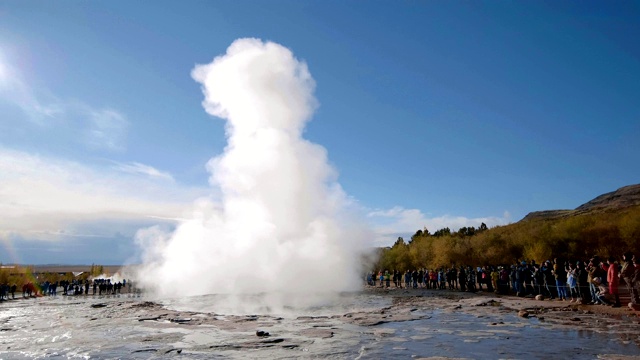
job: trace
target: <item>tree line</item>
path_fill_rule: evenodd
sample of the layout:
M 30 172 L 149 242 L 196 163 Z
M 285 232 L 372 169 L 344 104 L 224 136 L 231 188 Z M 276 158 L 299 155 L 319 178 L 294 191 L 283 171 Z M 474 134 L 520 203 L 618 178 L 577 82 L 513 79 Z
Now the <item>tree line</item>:
M 3 266 L 0 262 L 0 284 L 7 284 L 9 285 L 16 284 L 20 286 L 28 282 L 32 282 L 36 281 L 40 283 L 47 281 L 51 283 L 65 281 L 82 280 L 82 281 L 105 274 L 104 266 L 100 265 L 92 264 L 89 271 L 84 272 L 78 276 L 74 276 L 72 272 L 68 272 L 62 273 L 49 271 L 45 272 L 37 271 L 33 266 L 7 265 Z
M 411 269 L 426 268 L 431 269 L 464 265 L 480 266 L 486 265 L 510 264 L 523 260 L 534 260 L 539 263 L 558 256 L 567 259 L 587 259 L 594 255 L 607 256 L 617 256 L 628 250 L 640 255 L 640 206 L 623 210 L 583 214 L 550 219 L 533 219 L 488 229 L 484 222 L 479 228 L 471 227 L 464 227 L 454 232 L 447 228 L 440 229 L 431 234 L 427 228 L 419 230 L 407 241 L 399 237 L 392 247 L 379 249 L 375 269 L 382 269 L 406 271 Z

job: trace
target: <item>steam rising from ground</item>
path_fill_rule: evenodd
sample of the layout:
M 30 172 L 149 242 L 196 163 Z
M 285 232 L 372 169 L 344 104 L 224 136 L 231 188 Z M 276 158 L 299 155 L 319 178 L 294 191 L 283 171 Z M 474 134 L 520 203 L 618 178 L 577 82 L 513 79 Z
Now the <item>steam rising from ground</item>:
M 176 286 L 182 294 L 302 294 L 305 298 L 308 294 L 331 293 L 355 289 L 359 284 L 359 255 L 365 238 L 370 235 L 349 208 L 349 201 L 336 181 L 337 174 L 328 163 L 326 149 L 302 138 L 302 133 L 317 104 L 313 94 L 315 85 L 306 65 L 295 58 L 290 50 L 280 45 L 255 39 L 238 39 L 228 48 L 226 54 L 215 58 L 210 64 L 195 66 L 191 76 L 201 84 L 205 98 L 202 104 L 209 114 L 225 119 L 228 143 L 222 155 L 209 160 L 210 184 L 222 194 L 221 202 L 200 201 L 192 219 L 182 221 L 173 233 L 167 233 L 158 228 L 145 229 L 138 233 L 137 240 L 144 250 L 145 265 L 140 282 L 146 287 L 154 289 L 162 295 L 176 294 Z M 288 301 L 297 297 L 284 296 Z

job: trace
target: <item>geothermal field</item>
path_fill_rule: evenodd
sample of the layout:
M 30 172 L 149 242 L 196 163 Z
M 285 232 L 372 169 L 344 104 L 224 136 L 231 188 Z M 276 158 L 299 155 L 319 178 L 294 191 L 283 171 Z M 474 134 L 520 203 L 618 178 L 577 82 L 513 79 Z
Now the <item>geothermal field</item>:
M 522 359 L 553 358 L 562 352 L 586 359 L 635 359 L 640 348 L 637 329 L 639 320 L 621 311 L 614 313 L 595 312 L 557 302 L 539 301 L 509 297 L 496 298 L 488 294 L 474 294 L 432 290 L 385 290 L 369 288 L 339 295 L 326 304 L 307 307 L 288 306 L 275 311 L 262 303 L 263 295 L 244 296 L 212 295 L 155 299 L 145 295 L 127 294 L 102 296 L 63 296 L 13 300 L 3 303 L 0 318 L 0 359 L 146 359 L 183 358 L 188 359 L 247 358 L 293 359 L 302 358 L 358 359 L 403 358 L 442 359 Z M 235 312 L 237 302 L 255 305 L 252 312 Z M 529 317 L 517 316 L 522 309 L 528 309 Z
M 294 359 L 303 358 L 362 359 L 412 358 L 421 359 L 518 359 L 541 358 L 627 359 L 640 354 L 639 318 L 622 309 L 589 308 L 573 304 L 443 290 L 411 289 L 383 289 L 366 286 L 361 261 L 372 246 L 365 241 L 373 236 L 356 203 L 342 190 L 325 148 L 304 138 L 304 129 L 318 105 L 314 97 L 315 83 L 306 65 L 284 46 L 250 37 L 234 41 L 222 55 L 192 69 L 192 78 L 201 85 L 205 112 L 225 120 L 227 142 L 223 153 L 208 160 L 209 184 L 217 199 L 194 199 L 193 209 L 182 217 L 172 229 L 154 226 L 138 230 L 136 237 L 142 260 L 130 277 L 138 290 L 109 295 L 61 295 L 11 299 L 0 303 L 0 359 L 155 359 L 174 358 L 197 359 L 226 358 Z

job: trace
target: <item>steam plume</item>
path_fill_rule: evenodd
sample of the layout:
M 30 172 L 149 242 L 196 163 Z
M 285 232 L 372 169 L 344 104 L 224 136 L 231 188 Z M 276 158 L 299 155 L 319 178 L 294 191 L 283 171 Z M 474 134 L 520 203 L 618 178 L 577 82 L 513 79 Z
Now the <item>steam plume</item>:
M 228 143 L 222 155 L 209 160 L 210 184 L 221 193 L 221 201 L 217 203 L 200 201 L 192 219 L 183 221 L 171 235 L 156 228 L 141 230 L 136 238 L 144 249 L 147 265 L 142 280 L 143 284 L 162 292 L 166 284 L 177 285 L 190 295 L 210 293 L 238 294 L 257 293 L 317 293 L 350 290 L 359 284 L 359 252 L 368 233 L 349 209 L 349 202 L 336 180 L 337 174 L 328 163 L 326 149 L 302 138 L 302 133 L 317 104 L 313 94 L 315 85 L 305 63 L 298 61 L 289 50 L 281 45 L 256 39 L 239 39 L 232 43 L 225 55 L 217 57 L 209 64 L 195 66 L 191 76 L 201 84 L 205 99 L 202 104 L 209 114 L 225 119 Z

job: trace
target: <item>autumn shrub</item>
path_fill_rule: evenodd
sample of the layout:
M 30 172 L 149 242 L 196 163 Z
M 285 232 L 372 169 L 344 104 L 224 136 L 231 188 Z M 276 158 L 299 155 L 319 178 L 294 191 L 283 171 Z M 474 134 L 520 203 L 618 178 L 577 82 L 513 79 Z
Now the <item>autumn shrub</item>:
M 454 232 L 447 228 L 439 230 L 431 234 L 425 229 L 417 231 L 408 243 L 400 237 L 393 246 L 382 251 L 376 265 L 384 269 L 405 271 L 410 269 L 427 268 L 431 269 L 456 265 L 472 265 L 507 264 L 522 260 L 541 262 L 556 257 L 571 259 L 587 259 L 594 255 L 619 257 L 628 250 L 640 255 L 640 206 L 620 210 L 596 212 L 555 218 L 524 220 L 517 223 L 486 229 L 464 228 Z

